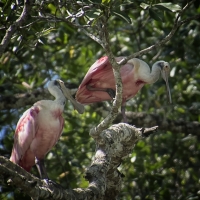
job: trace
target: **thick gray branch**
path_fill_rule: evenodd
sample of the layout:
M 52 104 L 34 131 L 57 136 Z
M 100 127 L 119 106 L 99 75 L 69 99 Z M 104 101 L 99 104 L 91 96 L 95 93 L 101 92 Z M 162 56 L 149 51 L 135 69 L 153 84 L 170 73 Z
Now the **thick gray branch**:
M 71 190 L 69 189 L 64 190 L 64 189 L 57 187 L 53 185 L 47 185 L 45 181 L 41 180 L 25 171 L 19 166 L 14 164 L 4 157 L 0 156 L 0 182 L 20 188 L 25 193 L 29 195 L 35 199 L 39 198 L 48 199 L 60 199 L 64 200 L 71 199 L 86 199 L 90 200 L 97 199 L 99 200 L 104 199 L 115 199 L 120 191 L 121 182 L 122 178 L 120 172 L 116 169 L 121 163 L 123 159 L 132 151 L 137 141 L 141 139 L 145 136 L 145 130 L 136 128 L 127 124 L 121 123 L 117 125 L 114 125 L 100 133 L 96 139 L 96 143 L 97 149 L 90 167 L 86 170 L 86 177 L 89 182 L 88 188 L 84 189 L 79 188 Z M 153 127 L 146 131 L 153 132 L 158 127 Z
M 32 2 L 32 0 L 25 0 L 24 3 L 23 11 L 22 12 L 20 16 L 16 21 L 16 22 L 11 25 L 7 30 L 5 35 L 0 45 L 0 57 L 3 54 L 9 43 L 11 39 L 11 38 L 18 28 L 24 24 L 25 23 L 28 16 L 29 15 L 30 15 L 31 8 Z

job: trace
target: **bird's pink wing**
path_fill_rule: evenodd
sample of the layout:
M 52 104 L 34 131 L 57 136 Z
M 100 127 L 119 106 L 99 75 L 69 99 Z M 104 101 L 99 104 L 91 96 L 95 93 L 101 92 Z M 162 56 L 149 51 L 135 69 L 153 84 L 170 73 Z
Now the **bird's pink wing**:
M 79 87 L 79 89 L 80 89 L 86 85 L 92 80 L 96 79 L 98 80 L 100 78 L 107 76 L 106 71 L 108 71 L 112 70 L 111 65 L 107 56 L 104 56 L 102 57 L 95 62 L 89 69 Z M 122 58 L 125 58 L 123 57 L 117 57 L 115 58 L 118 63 Z M 106 66 L 110 65 L 109 66 L 109 67 Z
M 103 56 L 105 57 L 102 57 L 95 62 L 90 68 L 86 74 L 82 82 L 79 87 L 79 90 L 85 86 L 85 85 L 89 83 L 92 78 L 96 75 L 102 72 L 105 67 L 109 62 L 109 61 L 107 56 Z M 78 96 L 78 91 L 77 94 Z
M 109 61 L 107 56 L 103 56 L 105 57 L 102 57 L 93 64 L 88 71 L 80 85 L 76 94 L 76 100 L 83 104 L 86 104 L 99 101 L 99 98 L 94 95 L 94 92 L 89 91 L 86 87 L 86 85 L 90 84 L 93 80 L 94 83 L 96 78 L 97 80 L 99 76 L 100 77 L 101 77 L 105 70 L 104 68 L 109 64 Z
M 110 88 L 114 90 L 115 90 L 115 82 L 111 64 L 110 63 L 107 56 L 104 56 L 95 62 L 90 68 L 84 78 L 77 91 L 76 96 L 77 101 L 78 101 L 83 104 L 87 104 L 109 100 L 111 100 L 111 97 L 106 92 L 102 91 L 92 91 L 87 89 L 86 86 L 89 85 L 94 88 Z M 116 61 L 120 61 L 123 57 L 118 57 L 117 56 Z
M 23 157 L 27 150 L 29 149 L 30 145 L 34 138 L 38 127 L 37 116 L 39 112 L 39 108 L 37 107 L 33 107 L 24 112 L 24 113 L 18 122 L 15 133 L 14 140 L 14 144 L 12 152 L 10 159 L 13 162 L 19 164 L 20 160 L 24 158 Z

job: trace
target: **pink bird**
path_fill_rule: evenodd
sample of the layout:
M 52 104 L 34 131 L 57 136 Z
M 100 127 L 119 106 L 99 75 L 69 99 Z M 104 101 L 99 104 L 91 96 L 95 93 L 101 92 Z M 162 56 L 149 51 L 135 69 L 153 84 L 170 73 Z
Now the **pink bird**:
M 154 64 L 151 71 L 147 63 L 137 58 L 131 59 L 124 65 L 120 68 L 120 72 L 123 86 L 122 108 L 122 112 L 124 121 L 126 121 L 125 110 L 124 106 L 127 100 L 135 96 L 140 89 L 146 84 L 151 84 L 155 82 L 159 79 L 160 74 L 166 83 L 170 104 L 171 102 L 171 96 L 168 82 L 168 78 L 170 69 L 170 64 L 164 61 L 159 61 Z M 76 94 L 76 100 L 82 104 L 87 105 L 96 102 L 106 101 L 115 98 L 115 90 L 116 90 L 114 77 L 112 67 L 106 55 L 98 60 L 91 66 L 80 85 Z M 117 57 L 116 60 L 118 62 L 124 58 L 122 57 Z
M 67 97 L 71 101 L 75 109 L 77 109 L 79 113 L 83 113 L 84 107 L 73 99 L 67 88 L 65 88 L 64 83 L 60 80 L 55 80 L 48 83 L 48 89 L 51 94 L 55 97 L 55 101 L 49 100 L 42 100 L 37 102 L 30 108 L 24 112 L 17 125 L 14 138 L 14 144 L 10 160 L 15 163 L 19 165 L 26 170 L 29 171 L 31 170 L 32 166 L 36 164 L 41 178 L 44 179 L 48 179 L 48 177 L 44 165 L 44 157 L 52 148 L 56 144 L 62 133 L 64 124 L 64 120 L 62 116 Z

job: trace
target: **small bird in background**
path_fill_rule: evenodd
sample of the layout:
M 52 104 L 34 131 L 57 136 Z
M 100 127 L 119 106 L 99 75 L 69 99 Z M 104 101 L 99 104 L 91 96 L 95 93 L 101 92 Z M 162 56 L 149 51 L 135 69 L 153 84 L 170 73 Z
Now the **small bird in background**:
M 154 83 L 160 78 L 160 74 L 165 81 L 167 88 L 167 93 L 169 98 L 169 102 L 172 103 L 170 90 L 168 80 L 170 70 L 170 66 L 168 62 L 162 61 L 158 61 L 154 63 L 151 70 L 147 63 L 137 58 L 131 59 L 124 65 L 120 68 L 120 72 L 123 86 L 122 102 L 122 106 L 121 108 L 124 122 L 127 122 L 125 111 L 125 102 L 135 96 L 140 89 L 146 84 L 150 84 Z M 76 100 L 82 104 L 86 104 L 85 105 L 97 102 L 106 101 L 115 98 L 116 83 L 115 82 L 112 66 L 109 61 L 106 55 L 95 62 L 90 68 L 84 78 L 77 91 L 76 96 Z M 117 63 L 125 57 L 116 57 Z
M 70 100 L 74 107 L 81 115 L 84 111 L 84 106 L 75 101 L 75 100 L 71 95 L 69 91 L 61 80 L 53 80 L 48 83 L 48 89 L 51 94 L 55 97 L 55 101 L 49 100 L 42 100 L 37 102 L 30 108 L 24 112 L 22 116 L 19 120 L 16 129 L 14 137 L 14 143 L 10 160 L 11 161 L 17 164 L 29 172 L 34 165 L 36 164 L 38 170 L 41 178 L 48 180 L 48 176 L 44 164 L 44 160 L 45 156 L 53 147 L 59 139 L 62 133 L 64 124 L 64 120 L 62 115 L 66 101 L 66 98 Z

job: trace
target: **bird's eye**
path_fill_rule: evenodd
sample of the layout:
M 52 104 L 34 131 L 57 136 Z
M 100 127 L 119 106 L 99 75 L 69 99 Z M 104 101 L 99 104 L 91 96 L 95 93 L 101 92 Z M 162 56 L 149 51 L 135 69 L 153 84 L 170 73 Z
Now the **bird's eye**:
M 163 70 L 166 71 L 170 71 L 170 66 L 168 65 L 164 65 Z
M 54 83 L 55 86 L 60 87 L 59 81 L 55 80 Z

